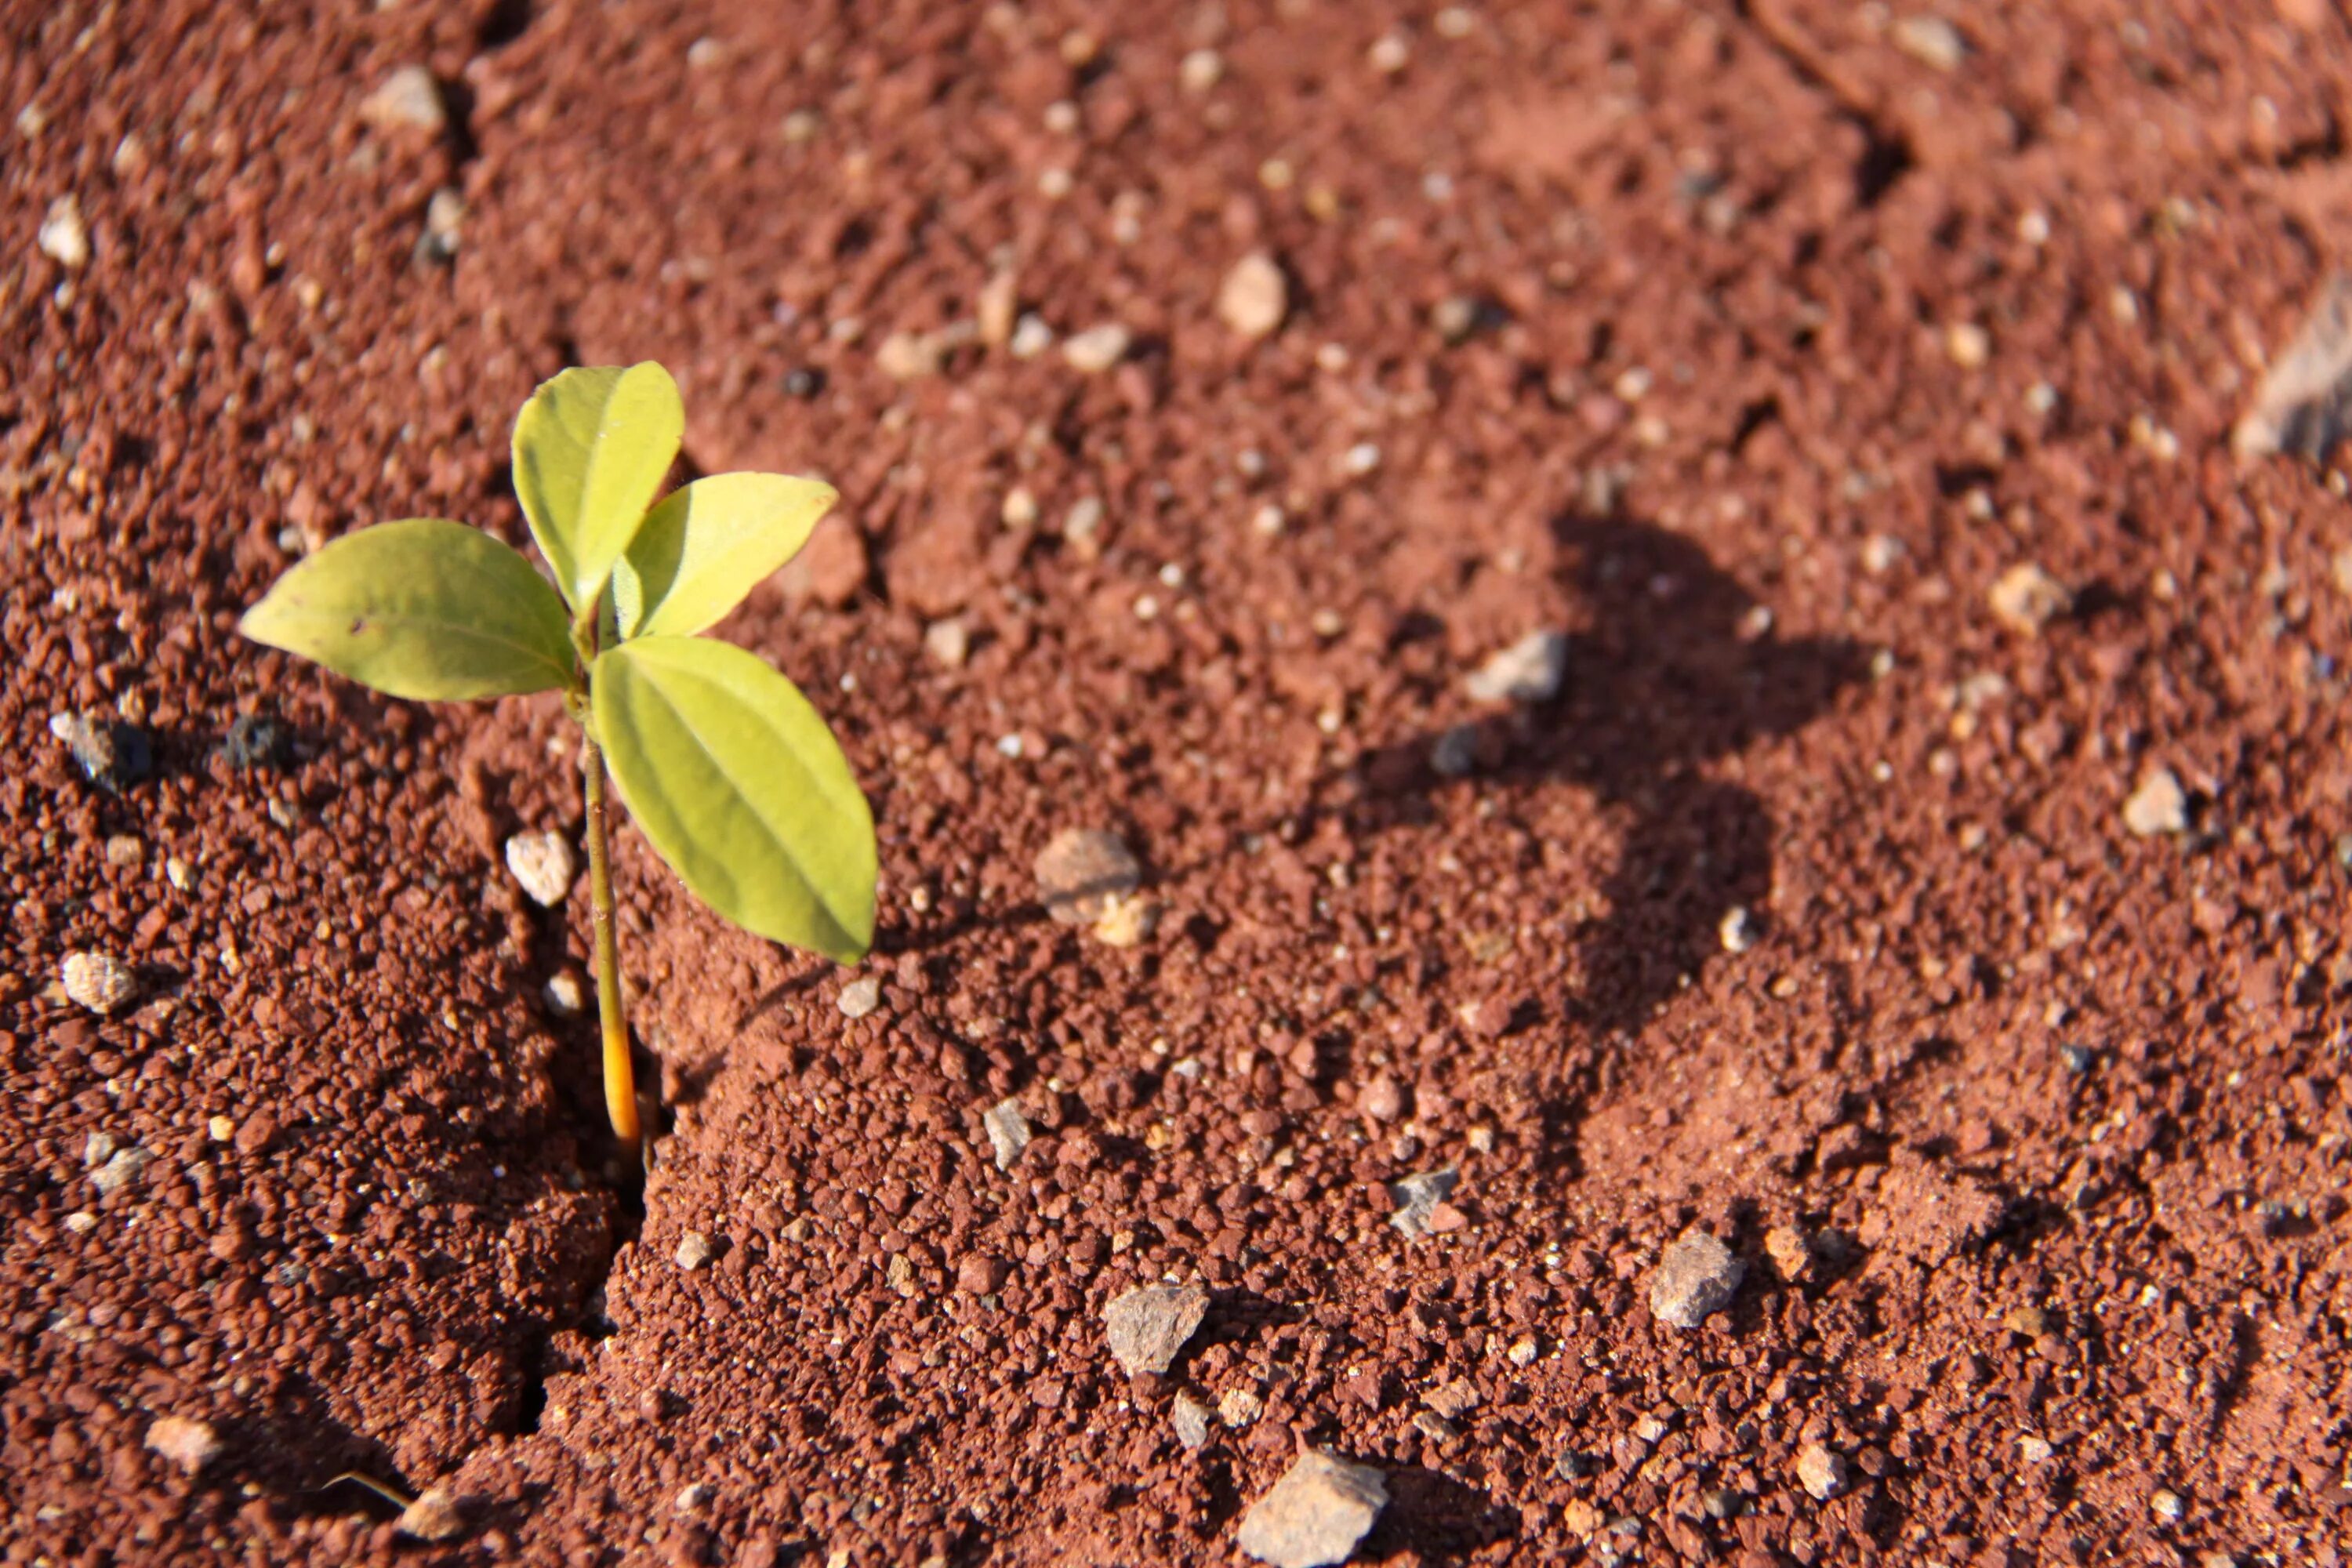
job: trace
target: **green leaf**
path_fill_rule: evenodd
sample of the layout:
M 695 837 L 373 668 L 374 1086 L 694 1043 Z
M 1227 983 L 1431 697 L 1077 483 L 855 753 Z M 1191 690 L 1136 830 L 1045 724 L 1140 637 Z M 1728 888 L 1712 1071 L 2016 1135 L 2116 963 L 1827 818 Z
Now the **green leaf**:
M 650 636 L 605 649 L 591 668 L 595 730 L 637 823 L 657 852 L 698 895 L 726 918 L 761 935 L 849 962 L 865 954 L 873 932 L 877 855 L 871 815 L 843 753 L 821 717 L 794 685 L 755 656 L 730 644 L 691 638 Z
M 539 387 L 519 416 L 512 440 L 514 483 L 535 540 L 554 570 L 558 585 L 575 610 L 593 600 L 640 525 L 679 447 L 685 417 L 674 380 L 659 363 L 647 362 L 628 368 L 575 368 L 562 373 Z
M 292 567 L 242 619 L 239 629 L 250 639 L 308 658 L 340 674 L 398 698 L 458 700 L 556 689 L 569 684 L 575 668 L 566 613 L 556 594 L 522 554 L 490 535 L 447 520 L 413 519 L 372 527 L 333 542 Z
M 797 553 L 838 493 L 817 480 L 747 471 L 712 476 L 679 488 L 652 510 L 614 574 L 622 635 L 689 636 L 703 631 L 724 617 L 756 585 Z

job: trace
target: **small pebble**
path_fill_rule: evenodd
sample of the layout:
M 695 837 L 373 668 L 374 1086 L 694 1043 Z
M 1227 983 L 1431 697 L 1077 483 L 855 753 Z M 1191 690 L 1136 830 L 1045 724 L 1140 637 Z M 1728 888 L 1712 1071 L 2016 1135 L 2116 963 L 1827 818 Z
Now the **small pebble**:
M 1389 1500 L 1384 1476 L 1377 1468 L 1351 1463 L 1321 1449 L 1301 1453 L 1282 1479 L 1250 1508 L 1234 1539 L 1243 1552 L 1276 1568 L 1321 1568 L 1346 1561 L 1370 1530 Z
M 1966 56 L 1966 43 L 1956 26 L 1942 17 L 1927 15 L 1901 17 L 1893 26 L 1890 36 L 1897 49 L 1935 69 L 1948 73 L 1958 69 Z
M 1055 335 L 1049 325 L 1035 313 L 1026 313 L 1020 317 L 1007 345 L 1008 351 L 1013 358 L 1024 361 L 1036 358 L 1053 346 Z
M 79 1210 L 68 1215 L 63 1223 L 68 1230 L 76 1235 L 86 1235 L 94 1230 L 100 1222 L 97 1215 L 86 1210 Z
M 2024 562 L 2007 570 L 1988 591 L 1987 602 L 1996 617 L 2015 631 L 2027 636 L 2037 636 L 2050 622 L 2073 609 L 2073 594 L 2037 564 Z
M 1397 1207 L 1389 1218 L 1391 1226 L 1411 1239 L 1420 1239 L 1433 1234 L 1442 1234 L 1461 1228 L 1467 1218 L 1446 1201 L 1458 1184 L 1458 1172 L 1450 1168 L 1408 1175 L 1390 1184 L 1389 1192 Z
M 965 622 L 959 617 L 950 617 L 930 623 L 925 629 L 923 638 L 926 654 L 937 664 L 945 668 L 959 668 L 967 661 L 970 650 L 970 634 Z
M 683 1271 L 695 1272 L 706 1267 L 715 1256 L 714 1243 L 709 1235 L 698 1230 L 688 1229 L 683 1233 L 675 1253 L 675 1261 Z
M 76 197 L 69 194 L 51 201 L 37 231 L 37 246 L 41 252 L 68 270 L 80 268 L 89 262 L 90 251 L 87 229 Z
M 1252 1425 L 1264 1412 L 1264 1399 L 1253 1389 L 1244 1386 L 1237 1386 L 1227 1391 L 1219 1397 L 1217 1411 L 1219 1419 L 1226 1427 L 1239 1431 Z
M 697 1482 L 681 1489 L 673 1500 L 673 1511 L 681 1515 L 695 1513 L 707 1507 L 716 1494 L 713 1487 L 708 1482 Z
M 463 225 L 467 212 L 462 195 L 454 188 L 445 187 L 436 190 L 427 202 L 423 226 L 415 249 L 416 259 L 427 265 L 443 264 L 454 259 L 461 247 Z
M 1391 32 L 1382 36 L 1372 44 L 1367 53 L 1367 60 L 1373 69 L 1384 75 L 1393 75 L 1403 70 L 1410 62 L 1411 55 L 1410 47 L 1405 39 Z
M 1288 310 L 1288 282 L 1279 264 L 1265 252 L 1255 252 L 1243 258 L 1227 272 L 1218 293 L 1216 308 L 1219 317 L 1234 333 L 1249 342 L 1264 338 L 1279 329 Z
M 1207 93 L 1218 85 L 1224 74 L 1224 63 L 1217 50 L 1203 47 L 1192 50 L 1183 57 L 1179 68 L 1180 84 L 1186 92 L 1197 95 Z
M 1693 1230 L 1668 1246 L 1652 1279 L 1649 1299 L 1653 1315 L 1661 1322 L 1679 1329 L 1695 1329 L 1730 1302 L 1744 1275 L 1745 1266 L 1720 1240 L 1704 1231 Z
M 940 372 L 941 354 L 937 341 L 929 334 L 897 331 L 884 338 L 877 349 L 875 358 L 877 368 L 892 380 L 903 382 L 931 376 Z
M 975 301 L 975 314 L 980 341 L 991 348 L 1009 345 L 1019 322 L 1019 280 L 1017 273 L 1006 269 L 994 272 L 982 288 Z
M 1094 938 L 1107 946 L 1122 950 L 1137 948 L 1150 940 L 1156 931 L 1160 914 L 1160 901 L 1147 895 L 1113 897 L 1104 912 L 1092 925 Z
M 1851 1472 L 1848 1460 L 1819 1442 L 1809 1442 L 1801 1447 L 1796 1458 L 1795 1468 L 1798 1479 L 1807 1492 L 1817 1500 L 1826 1500 L 1846 1491 L 1850 1483 Z
M 1479 731 L 1475 725 L 1462 724 L 1449 727 L 1431 744 L 1430 766 L 1440 777 L 1453 779 L 1467 776 L 1476 769 Z
M 243 770 L 284 765 L 292 756 L 293 731 L 284 721 L 268 714 L 245 714 L 231 722 L 218 749 L 232 766 Z
M 2185 1500 L 2177 1493 L 2168 1489 L 2159 1489 L 2152 1493 L 2149 1500 L 2151 1510 L 2160 1519 L 2168 1522 L 2179 1522 L 2187 1512 Z
M 507 866 L 518 884 L 533 901 L 545 908 L 556 908 L 566 900 L 578 870 L 577 856 L 567 836 L 552 831 L 518 833 L 508 839 L 504 851 Z
M 61 964 L 61 983 L 68 997 L 79 1006 L 101 1016 L 110 1015 L 129 1002 L 137 993 L 135 975 L 128 965 L 108 954 L 92 952 L 69 952 Z
M 1780 1278 L 1788 1283 L 1801 1283 L 1811 1277 L 1814 1263 L 1812 1245 L 1803 1231 L 1795 1226 L 1783 1225 L 1770 1228 L 1764 1238 L 1765 1250 Z
M 152 746 L 145 731 L 99 714 L 70 715 L 58 714 L 49 721 L 50 732 L 68 747 L 88 779 L 110 793 L 119 793 L 124 786 L 146 778 L 152 768 Z
M 407 130 L 436 136 L 447 128 L 447 110 L 440 86 L 430 68 L 413 64 L 397 68 L 361 103 L 361 115 L 368 124 L 383 131 Z
M 837 997 L 837 1008 L 846 1017 L 853 1020 L 861 1019 L 874 1013 L 879 1007 L 881 997 L 881 984 L 878 976 L 868 974 L 844 985 Z
M 1369 475 L 1379 467 L 1381 457 L 1381 448 L 1374 443 L 1361 442 L 1349 447 L 1342 456 L 1340 466 L 1346 476 L 1360 478 Z
M 1748 910 L 1742 906 L 1735 906 L 1726 911 L 1718 926 L 1718 938 L 1724 952 L 1736 954 L 1747 952 L 1753 943 Z
M 1131 343 L 1131 332 L 1123 325 L 1114 322 L 1094 327 L 1073 336 L 1062 345 L 1065 362 L 1083 374 L 1095 374 L 1108 371 L 1126 357 Z
M 213 1426 L 203 1420 L 169 1415 L 159 1417 L 150 1425 L 143 1441 L 146 1447 L 189 1476 L 196 1476 L 220 1454 L 223 1446 Z
M 1159 1284 L 1133 1288 L 1109 1302 L 1103 1313 L 1109 1351 L 1129 1376 L 1164 1373 L 1202 1324 L 1209 1304 L 1208 1290 L 1197 1284 L 1180 1286 Z
M 429 1488 L 404 1509 L 394 1522 L 398 1534 L 428 1542 L 442 1542 L 456 1539 L 465 1531 L 464 1511 L 457 1499 L 444 1487 Z
M 1559 693 L 1567 672 L 1569 639 L 1563 632 L 1546 629 L 1529 633 L 1516 643 L 1496 654 L 1465 680 L 1465 690 L 1474 700 L 1484 702 L 1510 702 L 1531 705 L 1549 701 Z
M 991 1144 L 998 1169 L 1002 1172 L 1009 1172 L 1031 1142 L 1033 1136 L 1030 1125 L 1016 1100 L 1007 1097 L 983 1114 L 983 1127 Z
M 143 1148 L 134 1146 L 118 1151 L 102 1164 L 90 1173 L 90 1180 L 101 1196 L 110 1196 L 134 1182 L 148 1164 L 152 1162 L 153 1156 Z
M 1946 348 L 1948 356 L 1955 364 L 1965 369 L 1981 368 L 1990 357 L 1991 342 L 1990 333 L 1980 325 L 1969 322 L 1958 322 L 1950 325 L 1946 331 Z
M 1478 331 L 1483 314 L 1482 302 L 1473 295 L 1454 295 L 1439 301 L 1431 310 L 1431 323 L 1443 341 L 1450 345 L 1457 345 L 1466 341 Z
M 544 997 L 550 1009 L 561 1016 L 575 1016 L 583 1011 L 587 1002 L 583 980 L 576 972 L 565 968 L 550 977 L 544 987 Z
M 1210 1408 L 1188 1394 L 1180 1392 L 1172 1402 L 1171 1422 L 1180 1445 L 1188 1451 L 1197 1451 L 1207 1444 L 1213 1414 Z
M 1037 856 L 1033 865 L 1041 900 L 1050 916 L 1060 924 L 1093 925 L 1109 912 L 1115 900 L 1132 898 L 1141 883 L 1141 867 L 1122 838 L 1104 829 L 1070 828 L 1057 834 Z
M 1368 1080 L 1358 1095 L 1357 1107 L 1360 1113 L 1377 1122 L 1392 1123 L 1403 1114 L 1405 1108 L 1405 1094 L 1395 1078 L 1381 1072 Z
M 2053 1446 L 2040 1436 L 2027 1436 L 2019 1439 L 2020 1458 L 2027 1465 L 2039 1465 L 2046 1462 L 2054 1455 Z
M 2168 769 L 2158 766 L 2145 773 L 2122 808 L 2126 828 L 2136 837 L 2145 837 L 2184 833 L 2189 826 L 2187 796 L 2176 775 Z

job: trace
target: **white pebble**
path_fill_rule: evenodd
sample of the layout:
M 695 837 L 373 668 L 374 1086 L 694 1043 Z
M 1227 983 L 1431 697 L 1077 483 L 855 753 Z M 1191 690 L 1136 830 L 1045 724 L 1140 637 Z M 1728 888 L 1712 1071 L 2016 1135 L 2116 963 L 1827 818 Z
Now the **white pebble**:
M 879 977 L 867 974 L 843 986 L 837 1000 L 837 1006 L 842 1014 L 852 1020 L 860 1019 L 872 1014 L 879 1007 L 881 999 Z
M 508 868 L 529 897 L 544 908 L 553 908 L 565 901 L 578 870 L 577 856 L 567 837 L 553 831 L 519 833 L 509 839 L 504 848 Z
M 75 195 L 68 195 L 57 198 L 49 205 L 36 236 L 40 251 L 68 269 L 78 269 L 88 262 L 90 254 L 87 230 Z
M 104 1016 L 129 1002 L 138 988 L 131 967 L 110 955 L 93 952 L 68 952 L 62 963 L 61 982 L 68 998 L 82 1007 Z
M 2187 797 L 2177 777 L 2168 768 L 2158 767 L 2145 773 L 2122 810 L 2126 827 L 2134 836 L 2144 837 L 2183 833 L 2188 827 Z
M 1073 368 L 1086 374 L 1100 374 L 1117 365 L 1126 355 L 1131 344 L 1131 335 L 1128 328 L 1116 321 L 1093 327 L 1070 338 L 1063 346 L 1064 360 Z

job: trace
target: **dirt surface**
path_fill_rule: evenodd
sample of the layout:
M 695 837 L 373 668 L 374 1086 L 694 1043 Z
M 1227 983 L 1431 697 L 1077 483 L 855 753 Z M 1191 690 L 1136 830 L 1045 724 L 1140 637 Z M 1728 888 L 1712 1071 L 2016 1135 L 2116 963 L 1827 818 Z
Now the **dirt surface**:
M 2352 1531 L 2344 889 L 2352 832 L 2344 713 L 2352 527 L 2338 479 L 2294 458 L 2235 464 L 2229 426 L 2352 238 L 2352 26 L 2315 0 L 1877 7 L 1800 0 L 1061 5 L 7 5 L 0 137 L 0 1538 L 6 1563 L 1214 1562 L 1303 1445 L 1379 1468 L 1390 1500 L 1359 1553 L 1368 1562 L 2338 1563 Z M 822 472 L 845 502 L 807 557 L 722 628 L 801 679 L 839 727 L 882 825 L 881 1005 L 846 1018 L 841 973 L 721 927 L 624 833 L 625 952 L 669 1125 L 640 1195 L 599 1132 L 593 1028 L 542 998 L 581 960 L 584 910 L 539 910 L 503 868 L 505 837 L 581 819 L 553 700 L 432 710 L 383 700 L 235 638 L 234 617 L 303 549 L 368 521 L 438 513 L 524 537 L 503 464 L 514 409 L 563 363 L 664 360 L 687 393 L 687 467 Z M 1144 872 L 1117 937 L 1048 918 L 1032 862 L 1070 827 L 1118 832 Z M 1207 1320 L 1166 1374 L 1127 1378 L 1105 1342 L 1104 1304 L 1160 1278 L 1209 1288 Z M 1653 1316 L 1658 1258 L 1696 1226 L 1745 1268 L 1727 1307 L 1688 1330 Z M 1566 643 L 1556 697 L 1482 702 L 1465 683 L 1492 655 L 1547 628 Z M 143 728 L 153 769 L 102 788 L 49 731 L 61 713 Z M 993 342 L 1005 288 L 1060 339 L 1116 322 L 1130 340 L 1108 369 Z M 459 1500 L 456 1541 L 409 1542 L 348 1472 Z M 1259 252 L 1281 269 L 1281 325 L 1254 338 L 1219 312 L 1227 271 Z M 131 964 L 138 991 L 102 1017 L 62 992 L 69 952 Z M 447 123 L 405 126 L 369 95 L 410 65 L 436 73 Z M 1409 1238 L 1390 1184 L 1451 1168 L 1460 1182 Z M 1002 1169 L 981 1114 L 1011 1097 L 1035 1137 Z

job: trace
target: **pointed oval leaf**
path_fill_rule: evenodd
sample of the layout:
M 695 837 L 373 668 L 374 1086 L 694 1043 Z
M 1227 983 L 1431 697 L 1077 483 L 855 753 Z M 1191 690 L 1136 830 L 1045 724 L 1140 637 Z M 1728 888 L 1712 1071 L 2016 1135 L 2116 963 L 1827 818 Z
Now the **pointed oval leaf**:
M 457 700 L 550 689 L 568 685 L 575 665 L 566 613 L 556 593 L 520 552 L 484 532 L 445 519 L 411 519 L 371 527 L 331 542 L 289 570 L 241 621 L 239 630 L 251 639 L 301 656 L 387 694 L 407 699 Z
M 682 487 L 656 504 L 630 544 L 614 576 L 624 636 L 692 636 L 716 624 L 754 587 L 798 552 L 820 519 L 838 497 L 833 487 L 818 481 L 782 475 L 740 472 L 710 476 Z
M 567 601 L 576 609 L 593 600 L 641 523 L 677 450 L 683 433 L 683 406 L 674 381 L 661 364 L 648 362 L 629 367 L 577 368 L 565 371 L 541 385 L 519 415 L 512 443 L 514 483 L 536 542 L 552 567 Z
M 873 933 L 877 855 L 871 813 L 844 755 L 822 718 L 792 682 L 741 647 L 703 639 L 656 637 L 635 639 L 602 652 L 592 668 L 593 709 L 597 733 L 634 816 L 654 847 L 693 891 L 724 917 L 761 935 L 849 962 L 865 954 Z

